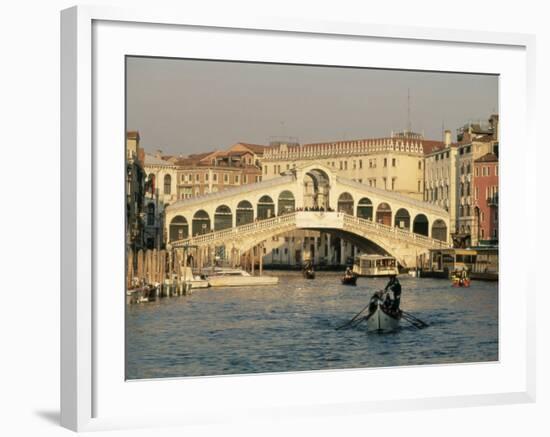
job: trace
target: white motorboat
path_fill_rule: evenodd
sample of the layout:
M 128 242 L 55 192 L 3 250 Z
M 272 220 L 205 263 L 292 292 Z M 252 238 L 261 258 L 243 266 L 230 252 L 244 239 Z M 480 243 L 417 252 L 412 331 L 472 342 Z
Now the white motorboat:
M 398 313 L 393 313 L 386 309 L 383 304 L 381 300 L 377 300 L 376 307 L 374 311 L 367 320 L 367 327 L 368 331 L 385 331 L 385 332 L 394 330 L 398 328 L 402 317 L 400 312 Z
M 242 286 L 265 285 L 275 285 L 279 282 L 279 277 L 267 276 L 253 276 L 244 270 L 224 268 L 215 268 L 217 269 L 204 270 L 203 272 L 211 287 L 225 287 Z

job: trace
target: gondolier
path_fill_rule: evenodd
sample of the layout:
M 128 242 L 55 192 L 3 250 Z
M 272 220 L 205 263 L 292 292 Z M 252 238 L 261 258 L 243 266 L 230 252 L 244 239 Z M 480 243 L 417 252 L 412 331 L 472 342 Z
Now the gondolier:
M 398 311 L 400 307 L 400 302 L 402 290 L 401 285 L 396 275 L 391 275 L 388 283 L 385 288 L 386 293 L 388 289 L 392 292 L 393 296 L 391 307 L 391 311 Z

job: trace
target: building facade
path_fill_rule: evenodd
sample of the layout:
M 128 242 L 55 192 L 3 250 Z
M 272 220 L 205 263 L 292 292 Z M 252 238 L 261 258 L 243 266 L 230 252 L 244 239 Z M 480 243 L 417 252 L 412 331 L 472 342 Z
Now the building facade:
M 129 131 L 126 137 L 126 246 L 136 252 L 144 247 L 144 212 L 145 180 L 146 174 L 142 163 L 143 151 L 140 147 L 140 137 L 138 132 L 134 131 Z
M 498 244 L 498 191 L 499 187 L 498 164 L 498 157 L 493 153 L 489 153 L 474 161 L 474 211 L 476 219 L 476 238 L 479 244 Z
M 394 191 L 422 201 L 424 189 L 424 156 L 436 148 L 442 148 L 443 142 L 424 139 L 422 135 L 407 131 L 395 134 L 385 138 L 365 139 L 307 144 L 303 145 L 280 143 L 267 149 L 261 161 L 263 180 L 274 178 L 294 168 L 313 162 L 319 162 L 335 171 L 340 176 L 374 187 Z
M 457 174 L 457 159 L 458 151 L 457 144 L 451 143 L 451 131 L 447 130 L 445 133 L 444 147 L 435 149 L 425 157 L 425 162 L 424 183 L 425 187 L 423 200 L 430 203 L 437 205 L 449 211 L 451 218 L 450 228 L 454 234 L 456 228 L 457 208 L 457 192 L 456 188 Z
M 459 130 L 457 138 L 458 142 L 457 167 L 457 208 L 456 231 L 454 238 L 457 245 L 465 247 L 478 245 L 477 224 L 477 218 L 475 212 L 474 187 L 475 183 L 474 164 L 476 160 L 490 153 L 495 153 L 498 157 L 498 115 L 492 115 L 487 123 L 469 124 Z
M 227 150 L 189 156 L 174 162 L 177 169 L 176 181 L 178 199 L 187 199 L 211 193 L 215 193 L 233 187 L 260 182 L 262 178 L 262 174 L 260 161 L 263 154 L 263 146 L 238 143 Z
M 154 154 L 145 153 L 142 149 L 135 145 L 139 143 L 139 132 L 129 132 L 127 149 L 131 154 L 134 149 L 141 157 L 140 163 L 142 181 L 141 186 L 141 207 L 140 237 L 142 246 L 151 249 L 164 247 L 169 238 L 164 232 L 165 209 L 171 204 L 182 199 L 189 199 L 242 185 L 255 183 L 261 181 L 261 173 L 260 162 L 265 146 L 256 145 L 245 143 L 238 143 L 224 151 L 217 151 L 198 154 L 192 154 L 187 157 L 164 155 L 160 149 Z
M 146 173 L 146 180 L 144 200 L 145 215 L 144 234 L 144 239 L 146 247 L 150 249 L 159 249 L 163 247 L 166 241 L 166 237 L 163 233 L 164 225 L 164 211 L 166 207 L 177 200 L 177 171 L 178 167 L 171 161 L 162 158 L 161 151 L 157 151 L 156 155 L 145 154 L 144 163 L 144 169 Z
M 455 246 L 460 247 L 476 246 L 479 242 L 478 219 L 475 194 L 476 178 L 475 163 L 482 157 L 489 154 L 497 157 L 498 151 L 498 115 L 492 115 L 486 123 L 468 124 L 458 130 L 456 143 L 451 143 L 451 131 L 445 131 L 445 140 L 443 149 L 436 149 L 425 156 L 425 183 L 424 200 L 442 207 L 448 210 L 451 216 L 451 230 Z

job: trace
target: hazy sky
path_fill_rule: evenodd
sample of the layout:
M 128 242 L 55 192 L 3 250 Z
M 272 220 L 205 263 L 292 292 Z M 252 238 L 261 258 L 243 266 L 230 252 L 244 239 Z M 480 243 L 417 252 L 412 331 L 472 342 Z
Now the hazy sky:
M 140 131 L 143 146 L 149 153 L 159 148 L 168 154 L 185 154 L 226 148 L 239 141 L 266 145 L 273 136 L 295 136 L 301 143 L 322 142 L 346 139 L 382 137 L 407 127 L 407 93 L 410 88 L 410 118 L 412 130 L 424 133 L 426 138 L 441 140 L 443 126 L 454 131 L 470 120 L 487 120 L 490 114 L 498 110 L 498 77 L 485 75 L 438 73 L 285 65 L 149 58 L 127 58 L 127 129 Z

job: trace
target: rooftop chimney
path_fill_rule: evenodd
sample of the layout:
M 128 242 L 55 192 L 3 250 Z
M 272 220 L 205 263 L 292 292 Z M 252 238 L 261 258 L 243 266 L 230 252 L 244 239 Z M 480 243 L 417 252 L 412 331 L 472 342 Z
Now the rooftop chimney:
M 445 130 L 444 135 L 444 141 L 445 147 L 450 147 L 452 140 L 452 135 L 450 130 Z

